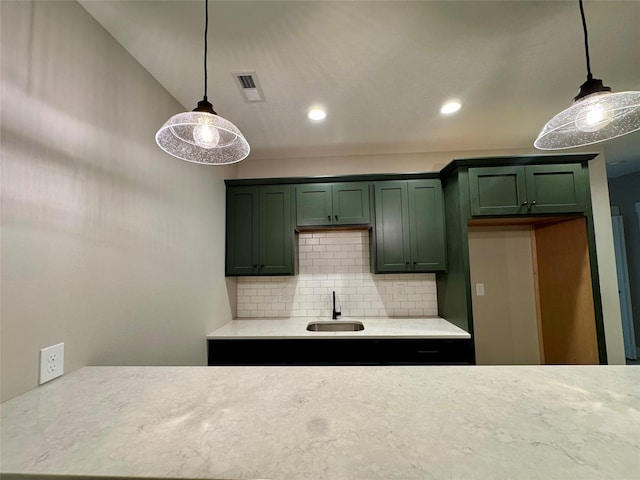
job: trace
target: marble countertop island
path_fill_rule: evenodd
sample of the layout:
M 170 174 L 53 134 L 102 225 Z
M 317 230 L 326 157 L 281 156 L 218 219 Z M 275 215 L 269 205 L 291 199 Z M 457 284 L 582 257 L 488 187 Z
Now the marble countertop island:
M 640 464 L 640 367 L 606 366 L 522 367 L 85 367 L 2 404 L 1 442 L 2 452 L 0 468 L 4 479 L 41 475 L 174 478 L 324 480 L 450 479 L 637 480 Z
M 413 338 L 454 339 L 470 339 L 470 334 L 451 323 L 439 317 L 415 318 L 378 318 L 342 317 L 337 320 L 331 320 L 330 318 L 290 317 L 291 318 L 243 319 L 232 320 L 207 336 L 208 339 L 252 339 L 285 338 L 289 339 L 300 338 L 329 338 L 333 339 L 342 337 L 353 338 Z M 337 322 L 358 321 L 364 324 L 364 331 L 331 331 L 315 332 L 306 330 L 307 325 L 311 322 Z

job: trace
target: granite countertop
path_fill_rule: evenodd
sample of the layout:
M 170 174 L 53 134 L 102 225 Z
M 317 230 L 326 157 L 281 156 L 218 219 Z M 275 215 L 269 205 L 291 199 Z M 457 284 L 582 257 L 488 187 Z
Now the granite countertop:
M 0 467 L 4 479 L 12 478 L 11 474 L 150 477 L 163 478 L 365 480 L 457 479 L 636 480 L 640 456 L 640 368 L 634 366 L 422 367 L 85 367 L 2 404 L 2 461 Z
M 296 338 L 338 338 L 342 337 L 355 338 L 425 338 L 448 339 L 470 339 L 470 334 L 449 322 L 439 317 L 417 318 L 378 318 L 342 317 L 334 321 L 329 318 L 289 317 L 291 318 L 247 319 L 232 320 L 207 336 L 208 339 L 239 339 Z M 365 327 L 363 331 L 329 332 L 312 332 L 306 330 L 307 324 L 314 321 L 332 322 L 358 321 L 363 323 Z

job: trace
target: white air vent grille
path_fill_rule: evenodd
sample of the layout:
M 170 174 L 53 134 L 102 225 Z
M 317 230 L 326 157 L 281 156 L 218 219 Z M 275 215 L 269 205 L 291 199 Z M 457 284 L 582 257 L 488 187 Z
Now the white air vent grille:
M 259 81 L 255 72 L 232 72 L 240 92 L 244 100 L 249 103 L 264 102 L 265 100 L 264 95 L 260 86 Z

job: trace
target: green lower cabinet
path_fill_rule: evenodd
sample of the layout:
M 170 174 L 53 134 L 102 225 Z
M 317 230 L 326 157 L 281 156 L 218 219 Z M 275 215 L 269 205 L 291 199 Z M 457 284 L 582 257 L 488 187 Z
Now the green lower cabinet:
M 439 180 L 381 181 L 374 186 L 375 213 L 375 223 L 373 247 L 374 273 L 404 273 L 440 271 L 445 269 L 445 252 L 444 215 L 441 186 Z
M 337 183 L 303 184 L 296 186 L 296 226 L 325 226 L 348 225 L 370 225 L 370 212 L 369 189 L 368 183 L 358 182 L 343 182 Z
M 294 275 L 294 232 L 292 220 L 291 186 L 265 186 L 231 187 L 227 189 L 226 248 L 226 276 L 251 275 Z
M 586 207 L 586 182 L 588 180 L 583 173 L 581 164 L 563 164 L 487 167 L 474 167 L 468 169 L 471 207 L 472 216 L 500 216 L 582 212 Z

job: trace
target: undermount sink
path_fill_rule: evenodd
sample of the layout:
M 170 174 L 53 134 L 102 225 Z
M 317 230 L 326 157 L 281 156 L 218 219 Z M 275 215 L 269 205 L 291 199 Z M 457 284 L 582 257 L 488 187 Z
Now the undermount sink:
M 307 330 L 317 332 L 340 331 L 340 332 L 349 331 L 360 331 L 364 330 L 364 326 L 361 322 L 357 321 L 346 321 L 336 320 L 334 321 L 322 321 L 310 322 L 307 326 Z

